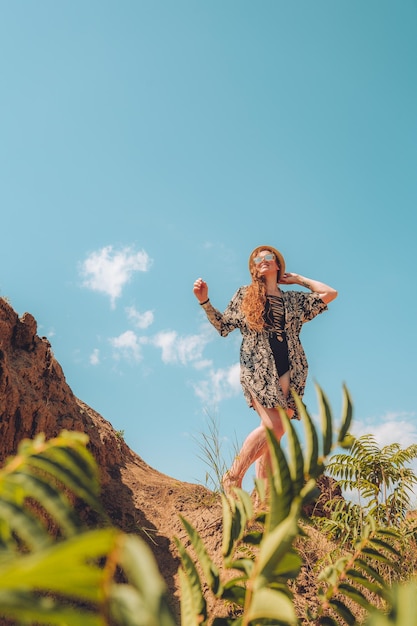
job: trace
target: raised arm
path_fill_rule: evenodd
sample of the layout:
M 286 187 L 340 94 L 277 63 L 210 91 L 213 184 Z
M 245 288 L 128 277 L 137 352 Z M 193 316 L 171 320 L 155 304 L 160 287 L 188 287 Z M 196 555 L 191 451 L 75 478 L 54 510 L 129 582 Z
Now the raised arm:
M 337 290 L 322 282 L 294 273 L 285 273 L 281 278 L 279 282 L 282 284 L 297 284 L 305 287 L 315 293 L 318 293 L 323 302 L 327 304 L 336 298 L 338 294 Z
M 236 292 L 223 313 L 216 309 L 211 303 L 208 296 L 208 288 L 207 283 L 200 278 L 194 282 L 193 291 L 200 304 L 204 310 L 210 323 L 214 326 L 221 336 L 225 337 L 236 328 L 241 327 L 244 323 L 243 315 L 241 311 L 241 304 L 243 292 L 241 287 Z

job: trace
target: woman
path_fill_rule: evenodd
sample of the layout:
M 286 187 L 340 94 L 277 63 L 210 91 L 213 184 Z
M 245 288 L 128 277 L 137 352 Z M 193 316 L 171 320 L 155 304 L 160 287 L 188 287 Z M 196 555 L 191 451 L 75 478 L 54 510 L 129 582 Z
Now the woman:
M 261 420 L 261 425 L 249 434 L 233 464 L 222 480 L 224 490 L 229 493 L 232 487 L 241 487 L 243 478 L 250 465 L 257 461 L 257 477 L 265 477 L 269 460 L 265 428 L 271 428 L 279 441 L 284 432 L 279 407 L 283 408 L 290 418 L 298 418 L 294 399 L 289 389 L 293 389 L 301 398 L 304 393 L 308 367 L 306 357 L 299 338 L 302 325 L 327 309 L 327 304 L 336 298 L 338 292 L 324 283 L 293 273 L 285 273 L 285 260 L 278 250 L 271 246 L 259 246 L 253 250 L 249 258 L 249 268 L 252 279 L 251 284 L 238 289 L 223 314 L 214 308 L 209 300 L 207 284 L 200 278 L 195 281 L 193 291 L 211 323 L 221 335 L 225 336 L 238 327 L 242 335 L 240 354 L 240 380 L 248 405 L 256 410 Z M 279 284 L 304 286 L 310 293 L 295 290 L 281 291 Z

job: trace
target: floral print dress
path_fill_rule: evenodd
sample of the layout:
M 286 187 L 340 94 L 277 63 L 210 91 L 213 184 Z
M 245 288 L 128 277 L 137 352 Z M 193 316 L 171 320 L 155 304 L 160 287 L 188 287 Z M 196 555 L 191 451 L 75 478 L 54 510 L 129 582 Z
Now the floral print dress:
M 238 328 L 243 336 L 240 351 L 240 380 L 245 398 L 249 406 L 252 407 L 252 397 L 256 398 L 263 407 L 272 408 L 279 406 L 285 409 L 294 409 L 294 418 L 299 419 L 292 394 L 285 398 L 279 382 L 279 378 L 269 340 L 269 334 L 267 330 L 259 332 L 250 329 L 247 325 L 241 306 L 247 286 L 239 287 L 223 314 L 213 307 L 210 301 L 203 306 L 209 321 L 223 337 Z M 300 341 L 300 334 L 302 325 L 327 309 L 326 305 L 317 293 L 307 293 L 299 291 L 282 291 L 282 295 L 285 314 L 285 332 L 287 340 L 290 371 L 290 387 L 302 398 L 304 393 L 308 370 L 308 365 L 305 353 Z

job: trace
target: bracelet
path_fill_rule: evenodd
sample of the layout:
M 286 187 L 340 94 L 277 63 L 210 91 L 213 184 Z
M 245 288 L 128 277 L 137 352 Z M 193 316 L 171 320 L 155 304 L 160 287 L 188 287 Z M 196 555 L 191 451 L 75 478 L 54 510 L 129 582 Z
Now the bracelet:
M 208 298 L 203 302 L 198 303 L 201 305 L 199 306 L 202 306 L 208 303 L 209 302 L 209 298 Z

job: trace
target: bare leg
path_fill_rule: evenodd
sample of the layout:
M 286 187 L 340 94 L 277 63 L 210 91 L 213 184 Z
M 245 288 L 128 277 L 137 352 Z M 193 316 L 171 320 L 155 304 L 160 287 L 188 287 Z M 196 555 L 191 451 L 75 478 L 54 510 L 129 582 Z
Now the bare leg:
M 233 486 L 241 488 L 243 477 L 250 466 L 261 456 L 266 452 L 266 444 L 265 429 L 262 424 L 249 434 L 245 440 L 239 453 L 235 458 L 230 469 L 223 478 L 223 486 L 226 492 Z
M 276 408 L 268 408 L 261 405 L 257 399 L 254 398 L 252 399 L 254 408 L 256 409 L 262 421 L 263 427 L 268 429 L 273 430 L 274 434 L 278 441 L 279 441 L 284 433 L 284 430 L 279 410 Z
M 283 392 L 285 398 L 287 398 L 289 393 L 290 387 L 290 373 L 288 370 L 286 373 L 282 375 L 279 379 L 280 385 Z
M 260 416 L 262 423 L 259 427 L 252 431 L 245 440 L 241 449 L 234 461 L 230 469 L 223 478 L 222 484 L 226 492 L 230 490 L 232 486 L 241 487 L 242 481 L 245 474 L 251 465 L 258 459 L 265 456 L 267 461 L 268 456 L 268 452 L 265 432 L 265 428 L 272 429 L 277 439 L 280 440 L 284 431 L 279 411 L 275 408 L 269 408 L 263 407 L 256 398 L 252 398 L 253 406 Z M 266 474 L 266 469 L 260 470 Z
M 265 444 L 265 449 L 264 454 L 259 457 L 256 462 L 256 478 L 267 478 L 268 469 L 270 466 L 269 453 L 268 448 Z M 290 384 L 290 374 L 288 370 L 284 375 L 280 377 L 280 384 L 284 394 L 286 398 L 289 394 Z M 294 412 L 291 408 L 285 411 L 290 419 Z M 279 442 L 281 437 L 278 437 L 276 433 L 275 434 Z

